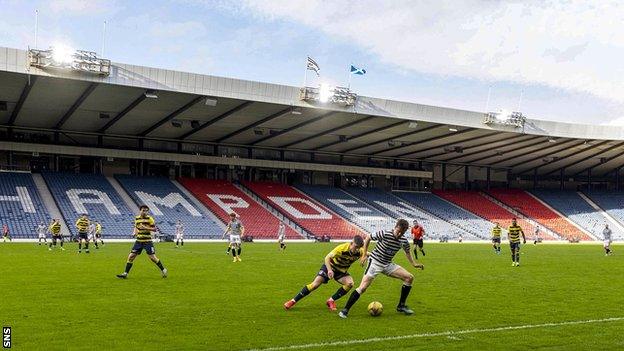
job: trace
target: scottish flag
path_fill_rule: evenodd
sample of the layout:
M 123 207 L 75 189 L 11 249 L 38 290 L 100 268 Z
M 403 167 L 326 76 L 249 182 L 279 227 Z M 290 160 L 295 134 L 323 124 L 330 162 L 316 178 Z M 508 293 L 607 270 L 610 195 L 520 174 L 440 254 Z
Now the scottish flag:
M 358 68 L 352 65 L 350 67 L 350 73 L 353 74 L 360 75 L 364 75 L 366 72 L 366 70 L 361 68 Z

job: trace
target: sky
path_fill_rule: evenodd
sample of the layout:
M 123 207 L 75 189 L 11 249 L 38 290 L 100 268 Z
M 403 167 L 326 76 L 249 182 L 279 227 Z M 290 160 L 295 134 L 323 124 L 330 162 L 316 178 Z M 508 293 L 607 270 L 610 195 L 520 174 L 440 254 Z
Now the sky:
M 348 85 L 350 64 L 367 70 L 365 76 L 351 76 L 351 89 L 361 95 L 476 111 L 519 110 L 529 118 L 588 124 L 624 125 L 624 2 L 603 0 L 589 1 L 507 1 L 439 0 L 435 1 L 247 0 L 180 0 L 176 1 L 72 0 L 33 1 L 1 0 L 0 46 L 24 49 L 37 46 L 42 49 L 60 45 L 102 53 L 112 61 L 220 76 L 299 86 L 304 84 L 306 56 L 312 57 L 321 67 L 320 79 L 309 71 L 307 84 L 311 86 L 322 83 Z M 38 33 L 35 40 L 36 10 L 38 14 Z

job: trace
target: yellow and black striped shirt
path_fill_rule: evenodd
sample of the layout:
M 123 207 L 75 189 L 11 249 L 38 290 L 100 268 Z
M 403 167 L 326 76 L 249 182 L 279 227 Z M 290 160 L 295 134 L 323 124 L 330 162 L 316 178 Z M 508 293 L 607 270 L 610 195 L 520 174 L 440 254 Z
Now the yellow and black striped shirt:
M 351 253 L 350 249 L 350 243 L 344 243 L 334 248 L 331 252 L 333 256 L 330 260 L 332 270 L 336 270 L 341 272 L 346 273 L 351 264 L 361 258 L 364 253 L 364 248 L 360 248 L 356 253 Z
M 53 222 L 49 227 L 49 229 L 53 236 L 60 236 L 61 228 L 61 224 L 58 222 Z
M 495 238 L 499 238 L 501 237 L 502 229 L 501 227 L 497 226 L 495 226 L 492 230 L 492 237 Z
M 75 225 L 79 232 L 80 233 L 86 234 L 88 232 L 88 228 L 90 224 L 90 223 L 89 219 L 80 217 L 78 220 L 77 220 Z
M 144 216 L 146 217 L 139 216 L 135 216 L 135 228 L 137 229 L 136 234 L 136 241 L 141 242 L 151 242 L 152 240 L 151 231 L 149 230 L 140 228 L 140 226 L 154 227 L 155 223 L 154 219 L 150 216 Z
M 520 236 L 522 232 L 523 235 L 523 231 L 522 228 L 518 225 L 512 225 L 508 228 L 509 236 L 509 241 L 515 243 L 519 243 L 520 241 Z

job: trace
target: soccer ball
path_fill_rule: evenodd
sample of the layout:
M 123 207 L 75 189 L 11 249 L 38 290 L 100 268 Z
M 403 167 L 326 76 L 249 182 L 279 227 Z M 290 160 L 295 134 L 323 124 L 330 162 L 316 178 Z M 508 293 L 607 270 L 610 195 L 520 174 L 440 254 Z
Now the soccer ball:
M 371 316 L 378 316 L 382 314 L 383 310 L 383 306 L 380 302 L 376 301 L 372 301 L 368 306 L 368 311 Z

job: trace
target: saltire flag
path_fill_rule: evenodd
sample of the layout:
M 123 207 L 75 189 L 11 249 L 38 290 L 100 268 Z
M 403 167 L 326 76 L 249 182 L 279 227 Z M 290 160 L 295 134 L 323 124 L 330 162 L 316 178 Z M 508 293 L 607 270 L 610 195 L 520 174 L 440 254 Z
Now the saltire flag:
M 314 71 L 320 78 L 320 68 L 318 64 L 312 58 L 308 56 L 307 59 L 307 70 L 311 70 Z
M 352 65 L 350 67 L 350 72 L 351 74 L 362 75 L 366 74 L 366 70 L 361 68 L 358 68 Z

